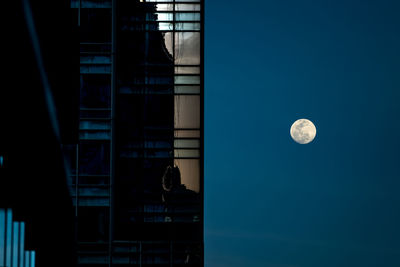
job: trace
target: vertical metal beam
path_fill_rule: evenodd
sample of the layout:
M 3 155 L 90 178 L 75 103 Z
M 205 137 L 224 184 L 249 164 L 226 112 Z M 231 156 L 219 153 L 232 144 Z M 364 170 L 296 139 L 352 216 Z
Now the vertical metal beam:
M 115 162 L 116 158 L 115 147 L 115 134 L 116 102 L 117 91 L 116 84 L 116 49 L 117 21 L 117 0 L 112 0 L 112 36 L 111 67 L 111 127 L 110 150 L 110 186 L 109 195 L 110 193 L 109 204 L 109 267 L 111 267 L 112 263 L 112 244 L 114 237 L 113 225 L 114 219 L 114 192 L 115 170 Z
M 202 228 L 201 239 L 201 266 L 204 266 L 204 219 L 205 221 L 204 214 L 204 105 L 205 94 L 204 85 L 204 39 L 205 33 L 204 35 L 205 29 L 204 25 L 205 11 L 205 0 L 200 0 L 200 20 L 201 18 L 200 25 L 200 58 L 201 62 L 200 63 L 200 83 L 201 81 L 200 90 L 201 90 L 200 95 L 200 112 L 201 116 L 200 125 L 201 129 L 200 130 L 201 135 L 200 140 L 201 145 L 200 150 L 200 179 L 201 207 L 201 222 Z
M 79 198 L 79 191 L 78 187 L 79 183 L 79 144 L 76 144 L 76 154 L 75 169 L 76 167 L 75 176 L 75 215 L 77 218 L 78 214 Z
M 81 0 L 79 0 L 78 15 L 78 26 L 80 26 L 80 22 L 81 12 Z

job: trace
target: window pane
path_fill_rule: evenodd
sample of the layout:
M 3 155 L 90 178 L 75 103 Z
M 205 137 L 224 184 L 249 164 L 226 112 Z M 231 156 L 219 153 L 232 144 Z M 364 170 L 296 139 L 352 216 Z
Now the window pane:
M 81 7 L 84 8 L 110 8 L 112 7 L 111 0 L 81 0 Z
M 110 130 L 110 121 L 94 120 L 81 120 L 80 123 L 80 129 L 83 130 Z
M 111 8 L 111 0 L 81 0 L 81 8 Z M 72 0 L 71 3 L 71 8 L 79 8 L 79 0 Z
M 175 74 L 200 74 L 200 67 L 175 67 Z
M 174 147 L 177 148 L 199 148 L 200 146 L 200 141 L 195 139 L 194 140 L 186 139 L 175 139 L 174 142 Z
M 174 124 L 175 128 L 200 128 L 200 96 L 179 95 L 175 95 L 175 122 Z
M 158 12 L 159 11 L 173 11 L 174 6 L 172 5 L 174 4 L 157 4 L 156 8 Z
M 174 164 L 179 168 L 181 175 L 181 183 L 187 187 L 185 188 L 192 190 L 196 192 L 200 192 L 200 161 L 197 159 L 175 159 Z
M 194 30 L 192 31 L 200 30 L 201 26 L 200 23 L 176 23 L 175 29 L 178 30 L 188 30 L 186 31 Z
M 111 73 L 111 66 L 107 64 L 108 65 L 102 65 L 98 64 L 100 65 L 81 65 L 80 68 L 80 73 L 83 74 L 107 74 Z
M 110 147 L 109 143 L 91 143 L 87 142 L 89 143 L 84 143 L 80 144 L 79 149 L 79 174 L 109 174 L 109 165 L 110 165 L 109 161 Z
M 175 76 L 175 84 L 200 84 L 200 76 L 182 76 L 179 75 Z
M 176 13 L 175 16 L 175 20 L 178 21 L 200 21 L 200 13 Z
M 155 13 L 157 17 L 157 21 L 173 21 L 173 13 Z
M 200 11 L 200 5 L 198 4 L 176 4 L 175 6 L 175 10 L 178 11 Z
M 175 86 L 175 93 L 178 94 L 199 94 L 200 92 L 200 86 Z
M 80 104 L 81 102 L 81 107 L 86 108 L 106 108 L 110 107 L 111 93 L 111 79 L 110 75 L 96 74 L 92 74 L 90 75 L 81 75 L 81 91 L 80 95 L 81 99 Z
M 83 64 L 111 64 L 111 56 L 109 55 L 81 55 L 80 59 L 80 63 Z
M 196 149 L 176 149 L 175 148 L 174 153 L 175 158 L 199 158 L 200 156 L 200 151 Z
M 200 136 L 200 131 L 198 130 L 175 130 L 175 138 L 181 137 L 182 138 L 199 138 Z
M 173 30 L 173 23 L 160 22 L 158 25 L 159 25 L 158 29 L 161 30 L 165 31 L 169 31 Z
M 109 131 L 83 131 L 85 132 L 80 132 L 79 137 L 82 140 L 110 140 L 111 136 Z
M 200 64 L 200 32 L 176 32 L 175 35 L 175 64 L 180 65 L 196 65 Z
M 92 9 L 86 8 L 81 10 L 81 18 L 80 22 L 81 22 L 80 26 L 81 34 L 80 41 L 84 43 L 86 42 L 91 43 L 111 42 L 111 9 Z

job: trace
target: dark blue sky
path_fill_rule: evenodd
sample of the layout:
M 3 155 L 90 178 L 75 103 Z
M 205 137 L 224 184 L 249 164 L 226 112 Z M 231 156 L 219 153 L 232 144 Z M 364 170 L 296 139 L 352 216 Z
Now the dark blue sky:
M 400 267 L 400 19 L 400 1 L 256 0 L 251 1 L 225 0 L 207 0 L 206 4 L 205 55 L 205 244 L 206 266 L 225 267 L 250 266 L 277 267 L 364 267 L 375 266 Z M 292 123 L 298 118 L 309 118 L 317 126 L 317 138 L 309 145 L 300 145 L 291 140 L 289 130 Z

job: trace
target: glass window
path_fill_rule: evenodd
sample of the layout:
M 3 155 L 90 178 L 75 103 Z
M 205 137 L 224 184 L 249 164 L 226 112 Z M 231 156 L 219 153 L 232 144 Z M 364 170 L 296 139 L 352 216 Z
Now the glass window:
M 79 174 L 109 174 L 110 166 L 109 168 L 110 163 L 109 161 L 110 147 L 109 143 L 88 142 L 86 143 L 81 143 L 79 147 Z
M 83 131 L 85 132 L 80 132 L 79 137 L 82 140 L 110 140 L 111 136 L 109 131 Z
M 197 31 L 201 29 L 201 27 L 200 23 L 176 23 L 175 26 L 175 30 L 180 31 L 184 30 L 189 31 Z
M 175 138 L 199 138 L 200 136 L 200 131 L 198 130 L 175 130 Z
M 80 73 L 85 74 L 107 74 L 111 73 L 111 66 L 107 64 L 108 65 L 102 65 L 98 64 L 100 65 L 81 65 L 80 68 Z
M 175 86 L 175 93 L 178 94 L 200 94 L 200 86 Z
M 175 35 L 175 64 L 180 65 L 196 65 L 200 64 L 200 32 L 176 32 Z
M 167 31 L 172 31 L 173 29 L 173 23 L 160 22 L 158 25 L 159 25 L 158 29 L 164 31 L 164 30 Z
M 145 2 L 171 2 L 174 0 L 148 0 Z
M 200 76 L 193 76 L 185 75 L 187 76 L 176 75 L 175 78 L 175 84 L 200 84 Z
M 175 95 L 175 128 L 200 128 L 200 96 L 190 95 Z
M 175 74 L 200 74 L 200 67 L 183 67 L 177 66 L 179 67 L 175 67 Z
M 111 8 L 112 6 L 112 1 L 110 0 L 81 0 L 81 7 L 84 8 Z
M 81 10 L 80 25 L 81 34 L 80 41 L 83 43 L 94 43 L 111 42 L 111 9 L 86 8 Z
M 79 2 L 81 2 L 81 8 L 111 8 L 111 2 L 113 1 L 109 0 L 71 0 L 71 8 L 79 8 Z
M 175 148 L 174 153 L 175 158 L 199 158 L 200 156 L 200 151 L 196 149 L 176 149 Z
M 83 64 L 111 64 L 111 56 L 109 55 L 81 55 L 80 58 L 80 63 Z
M 175 16 L 175 20 L 178 21 L 200 21 L 200 13 L 176 13 Z
M 173 21 L 173 13 L 156 13 L 157 19 L 159 21 Z
M 105 121 L 101 120 L 81 120 L 80 123 L 80 129 L 83 130 L 110 130 L 111 124 L 110 126 L 110 121 L 106 120 Z
M 198 4 L 175 4 L 175 10 L 178 11 L 200 11 L 200 5 Z M 189 0 L 188 2 L 190 2 Z
M 106 74 L 86 74 L 88 75 L 83 74 L 81 77 L 81 88 L 80 99 L 81 97 L 80 103 L 81 107 L 86 108 L 106 108 L 110 107 L 111 95 L 111 76 Z
M 199 148 L 200 146 L 200 141 L 195 139 L 175 139 L 174 142 L 174 147 L 177 148 Z
M 174 5 L 172 4 L 157 4 L 156 7 L 157 11 L 173 11 L 174 7 Z

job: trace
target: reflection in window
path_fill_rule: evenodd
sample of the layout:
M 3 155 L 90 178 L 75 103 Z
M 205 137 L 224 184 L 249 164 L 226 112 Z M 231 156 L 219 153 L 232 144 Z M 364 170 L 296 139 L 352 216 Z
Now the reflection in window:
M 200 32 L 175 32 L 175 64 L 184 65 L 196 65 L 200 64 Z
M 198 4 L 176 4 L 175 7 L 176 11 L 200 11 L 200 5 Z
M 200 130 L 175 130 L 175 138 L 200 138 Z
M 179 167 L 181 174 L 181 183 L 187 187 L 185 188 L 187 188 L 196 192 L 200 192 L 200 164 L 198 159 L 175 159 L 174 164 Z
M 200 13 L 176 13 L 175 16 L 175 20 L 178 21 L 200 21 Z
M 200 74 L 200 67 L 175 67 L 175 74 Z
M 180 31 L 184 30 L 189 31 L 196 31 L 200 30 L 201 26 L 200 23 L 176 23 L 175 26 L 175 30 Z
M 194 95 L 175 95 L 175 109 L 174 124 L 175 128 L 200 128 L 200 96 Z

